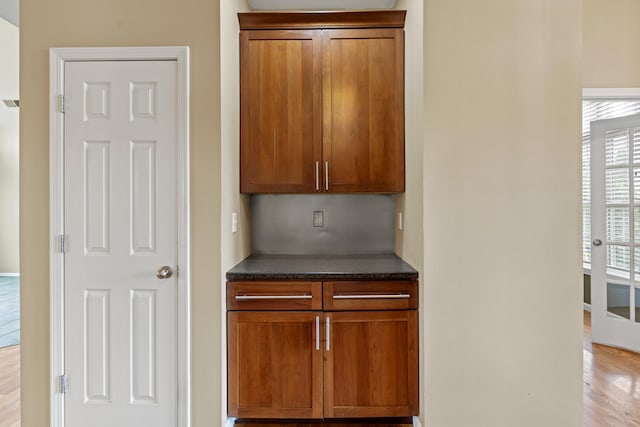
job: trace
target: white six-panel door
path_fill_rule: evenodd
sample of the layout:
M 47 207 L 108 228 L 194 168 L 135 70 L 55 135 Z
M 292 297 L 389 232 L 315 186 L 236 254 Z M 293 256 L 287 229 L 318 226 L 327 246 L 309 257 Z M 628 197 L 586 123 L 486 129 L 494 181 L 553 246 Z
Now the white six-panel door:
M 592 259 L 591 263 L 592 331 L 593 342 L 632 350 L 640 352 L 640 115 L 624 117 L 591 122 L 591 217 Z
M 65 397 L 65 426 L 70 427 L 174 427 L 177 423 L 177 280 L 177 67 L 175 61 L 106 61 L 102 62 L 66 62 L 65 67 L 64 161 L 65 177 L 64 225 L 67 244 L 64 272 L 65 366 L 68 388 Z

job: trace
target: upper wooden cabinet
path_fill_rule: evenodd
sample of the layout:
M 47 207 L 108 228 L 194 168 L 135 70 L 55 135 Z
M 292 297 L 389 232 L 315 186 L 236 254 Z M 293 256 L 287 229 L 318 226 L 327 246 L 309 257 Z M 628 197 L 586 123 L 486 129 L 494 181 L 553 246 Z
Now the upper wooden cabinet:
M 313 161 L 321 158 L 320 102 L 321 82 L 316 76 L 320 74 L 320 34 L 316 31 L 297 30 L 291 31 L 268 30 L 264 31 L 241 31 L 241 192 L 314 192 L 316 183 L 313 171 Z
M 377 192 L 404 192 L 404 34 L 403 30 L 405 11 L 378 12 L 258 13 L 240 14 L 241 162 L 241 192 L 250 193 Z

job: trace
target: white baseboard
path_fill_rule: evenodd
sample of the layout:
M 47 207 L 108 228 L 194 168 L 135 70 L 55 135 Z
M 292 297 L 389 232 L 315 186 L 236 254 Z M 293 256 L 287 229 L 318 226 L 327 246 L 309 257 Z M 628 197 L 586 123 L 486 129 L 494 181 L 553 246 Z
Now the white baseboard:
M 414 416 L 413 419 L 413 426 L 416 427 L 421 427 L 421 425 L 420 421 L 418 417 Z
M 20 275 L 20 273 L 0 273 L 0 277 L 4 276 L 9 277 L 19 277 Z
M 591 305 L 585 302 L 584 304 L 583 302 L 584 311 L 591 312 Z

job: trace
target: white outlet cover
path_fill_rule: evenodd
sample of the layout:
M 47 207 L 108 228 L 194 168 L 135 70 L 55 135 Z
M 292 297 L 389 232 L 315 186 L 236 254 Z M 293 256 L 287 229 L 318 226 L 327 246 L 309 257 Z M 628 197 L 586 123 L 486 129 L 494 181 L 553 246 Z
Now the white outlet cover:
M 254 10 L 319 10 L 323 11 L 338 10 L 384 9 L 394 9 L 398 0 L 248 0 L 249 7 Z

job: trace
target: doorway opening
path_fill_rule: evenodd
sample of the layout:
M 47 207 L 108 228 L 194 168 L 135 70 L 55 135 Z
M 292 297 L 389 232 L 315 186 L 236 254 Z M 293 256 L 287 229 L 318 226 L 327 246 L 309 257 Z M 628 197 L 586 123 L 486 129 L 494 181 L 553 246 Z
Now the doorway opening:
M 640 113 L 640 89 L 585 89 L 583 93 L 582 112 L 582 185 L 583 259 L 584 285 L 584 305 L 586 311 L 591 311 L 591 252 L 592 248 L 591 227 L 591 190 L 590 123 L 594 121 L 622 117 Z M 631 262 L 625 251 L 614 251 L 607 259 L 607 272 L 612 281 L 607 288 L 608 311 L 613 315 L 623 315 L 631 310 L 628 299 L 624 299 L 623 291 L 614 283 L 617 276 L 625 273 Z M 628 228 L 628 224 L 619 221 L 611 225 L 617 228 L 620 233 L 629 234 L 633 231 Z M 616 155 L 616 149 L 620 152 L 621 148 L 613 144 L 610 155 Z
M 597 241 L 597 236 L 591 235 L 591 145 L 591 122 L 628 116 L 640 113 L 640 89 L 584 89 L 583 94 L 582 165 L 584 303 L 583 368 L 584 396 L 583 427 L 597 427 L 603 425 L 635 425 L 640 417 L 638 409 L 640 401 L 640 371 L 639 366 L 640 354 L 594 343 L 592 339 L 591 286 L 592 251 L 603 245 L 614 247 L 606 255 L 606 280 L 599 279 L 594 281 L 595 286 L 606 286 L 606 292 L 593 295 L 595 313 L 602 309 L 602 299 L 604 294 L 607 317 L 625 319 L 640 305 L 637 301 L 633 305 L 628 294 L 624 294 L 624 286 L 620 286 L 621 277 L 635 269 L 636 261 L 631 255 L 627 256 L 625 241 L 632 242 L 638 220 L 625 217 L 624 205 L 612 206 L 610 199 L 607 203 L 607 240 Z M 621 157 L 635 150 L 622 138 L 608 138 L 605 160 L 597 156 L 610 171 L 616 172 L 623 169 Z M 606 185 L 610 193 L 623 190 L 624 180 L 609 179 Z M 594 274 L 602 267 L 596 263 Z M 634 164 L 638 161 L 633 158 L 630 164 Z M 610 173 L 610 178 L 616 174 Z
M 16 427 L 20 425 L 20 291 L 19 256 L 19 70 L 18 0 L 3 2 L 0 7 L 0 70 L 0 418 L 3 426 Z

